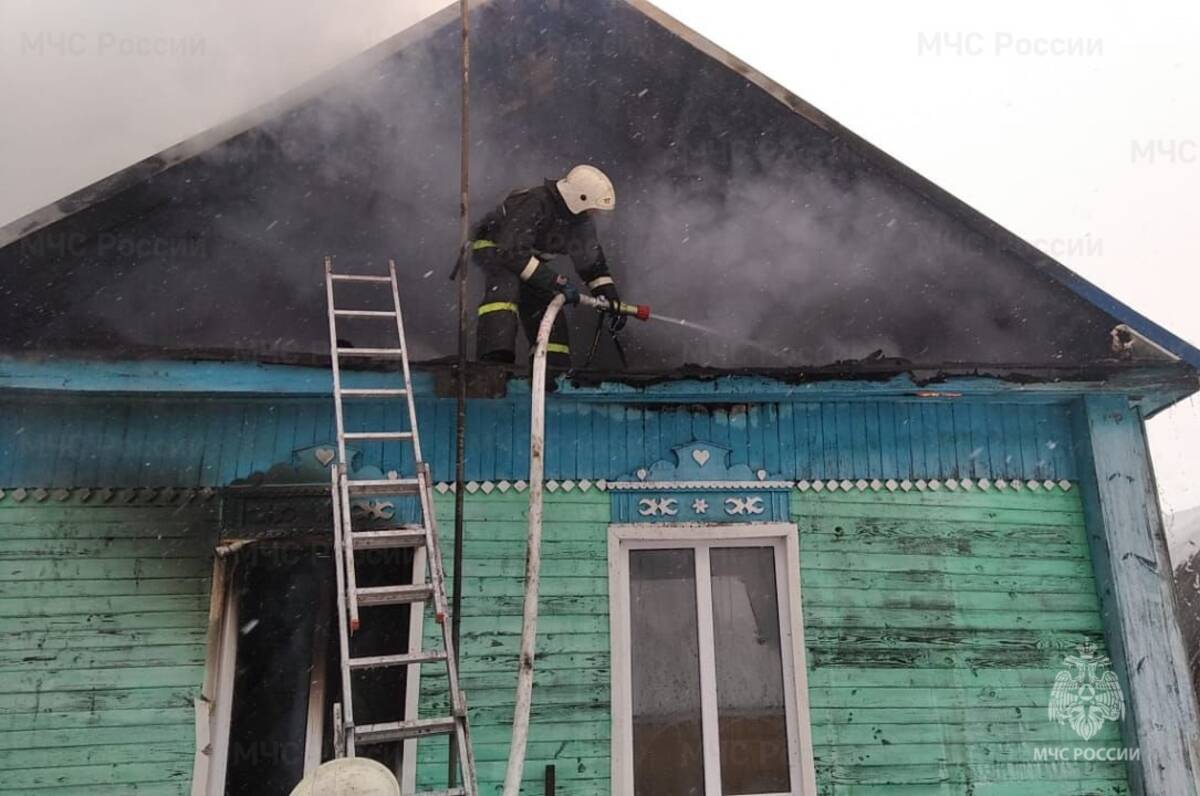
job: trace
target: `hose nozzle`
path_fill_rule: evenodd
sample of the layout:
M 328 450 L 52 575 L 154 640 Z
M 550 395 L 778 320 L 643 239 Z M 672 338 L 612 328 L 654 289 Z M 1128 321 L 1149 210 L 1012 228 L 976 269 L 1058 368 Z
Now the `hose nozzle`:
M 641 304 L 631 304 L 622 302 L 612 305 L 606 300 L 584 295 L 580 295 L 580 303 L 584 305 L 603 312 L 611 312 L 617 314 L 631 316 L 643 321 L 648 320 L 651 316 L 651 309 L 649 305 Z

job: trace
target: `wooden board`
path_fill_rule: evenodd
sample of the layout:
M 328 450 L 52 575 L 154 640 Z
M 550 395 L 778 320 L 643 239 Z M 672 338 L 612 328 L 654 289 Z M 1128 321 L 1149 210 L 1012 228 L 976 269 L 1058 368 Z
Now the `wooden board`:
M 0 512 L 0 665 L 0 793 L 63 795 L 86 793 L 182 794 L 188 791 L 195 751 L 193 700 L 202 686 L 214 516 L 210 507 L 73 505 L 6 500 Z

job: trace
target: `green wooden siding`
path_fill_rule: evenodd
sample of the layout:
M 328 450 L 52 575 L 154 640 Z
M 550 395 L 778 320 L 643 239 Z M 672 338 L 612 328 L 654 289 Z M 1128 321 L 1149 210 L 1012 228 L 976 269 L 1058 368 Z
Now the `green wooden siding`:
M 0 500 L 0 705 L 0 792 L 23 794 L 188 794 L 195 750 L 193 700 L 200 692 L 204 669 L 214 516 L 210 509 L 174 506 L 82 505 L 50 499 Z
M 541 794 L 544 765 L 555 764 L 559 793 L 575 796 L 607 796 L 610 792 L 609 630 L 608 623 L 607 526 L 610 512 L 608 493 L 594 490 L 547 496 L 541 579 L 541 597 L 533 707 L 524 792 Z M 461 632 L 462 686 L 468 698 L 481 793 L 499 792 L 508 755 L 516 682 L 516 661 L 520 637 L 526 545 L 528 492 L 466 496 L 464 591 Z M 418 789 L 445 787 L 447 743 L 440 738 L 418 743 Z M 425 666 L 422 678 L 421 715 L 430 716 L 446 713 L 445 678 L 439 667 Z M 453 495 L 438 496 L 437 511 L 450 565 Z M 426 647 L 439 643 L 435 624 L 425 621 Z
M 1036 762 L 1038 747 L 1122 747 L 1116 725 L 1108 724 L 1090 743 L 1046 717 L 1055 675 L 1064 668 L 1063 658 L 1086 640 L 1104 646 L 1078 490 L 1016 494 L 1012 492 L 793 493 L 792 509 L 799 531 L 811 718 L 817 777 L 821 796 L 921 794 L 1127 794 L 1124 762 Z
M 792 493 L 793 518 L 799 527 L 811 721 L 820 796 L 939 794 L 1126 794 L 1126 766 L 1120 762 L 1040 762 L 1033 756 L 1037 748 L 1121 747 L 1117 726 L 1109 724 L 1089 743 L 1046 717 L 1054 677 L 1081 642 L 1104 644 L 1078 492 L 1011 491 Z M 548 495 L 533 718 L 524 792 L 540 794 L 544 766 L 554 763 L 561 794 L 610 794 L 610 742 L 607 548 L 608 494 L 594 491 Z M 525 556 L 527 493 L 468 495 L 462 645 L 464 687 L 468 695 L 483 793 L 498 792 L 508 751 Z M 441 739 L 419 743 L 419 786 L 444 786 L 446 743 Z M 444 678 L 427 675 L 422 682 L 422 716 L 444 710 Z M 437 501 L 442 526 L 451 527 L 452 495 Z M 426 624 L 427 645 L 435 642 L 431 624 Z

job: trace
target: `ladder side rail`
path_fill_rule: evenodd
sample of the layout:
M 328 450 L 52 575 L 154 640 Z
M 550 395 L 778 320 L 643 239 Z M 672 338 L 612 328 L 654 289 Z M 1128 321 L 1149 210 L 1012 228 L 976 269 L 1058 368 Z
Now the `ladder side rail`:
M 473 750 L 469 740 L 469 731 L 466 703 L 459 684 L 457 659 L 450 622 L 457 621 L 457 617 L 450 617 L 445 592 L 445 574 L 431 498 L 429 467 L 422 462 L 418 467 L 418 478 L 421 482 L 420 495 L 423 510 L 427 518 L 427 546 L 429 553 L 427 557 L 431 580 L 434 584 L 433 597 L 436 614 L 442 618 L 440 622 L 443 640 L 443 647 L 446 653 L 447 679 L 451 712 L 457 723 L 456 743 L 462 775 L 463 791 L 474 796 L 476 779 Z
M 422 669 L 420 665 L 409 665 L 405 671 L 405 701 L 402 716 L 405 721 L 418 719 L 420 713 Z M 426 602 L 413 602 L 409 609 L 409 635 L 406 648 L 410 654 L 419 652 L 423 649 L 424 619 L 424 611 Z M 427 561 L 429 552 L 427 544 L 414 550 L 411 582 L 415 585 L 425 583 L 427 578 Z M 408 759 L 416 759 L 417 739 L 406 739 L 402 745 L 402 754 Z
M 419 492 L 422 511 L 426 516 L 426 546 L 429 552 L 427 560 L 433 591 L 432 598 L 435 610 L 435 617 L 444 627 L 449 619 L 445 590 L 445 576 L 436 526 L 436 520 L 434 515 L 428 488 L 429 483 L 428 468 L 422 463 L 417 473 L 420 484 Z M 453 649 L 447 648 L 447 653 L 452 653 Z
M 389 258 L 389 269 L 397 330 L 401 352 L 401 358 L 405 387 L 407 391 L 406 395 L 414 455 L 414 461 L 418 470 L 423 460 L 419 438 L 415 406 L 409 362 L 408 351 L 399 296 L 395 261 Z
M 331 471 L 331 494 L 333 519 L 335 572 L 338 591 L 337 605 L 343 709 L 340 723 L 335 722 L 335 730 L 342 736 L 339 740 L 338 747 L 346 750 L 347 755 L 352 758 L 355 754 L 352 684 L 348 658 L 350 650 L 347 621 L 345 560 L 343 554 L 343 531 L 341 515 L 341 502 L 339 476 L 339 469 L 335 466 Z
M 351 636 L 358 629 L 360 624 L 353 540 L 352 510 L 348 484 L 347 468 L 341 466 L 338 473 L 342 523 L 342 549 L 344 553 L 348 601 L 348 610 Z
M 338 462 L 344 466 L 347 461 L 344 436 L 345 431 L 341 393 L 341 385 L 340 366 L 338 352 L 337 331 L 334 296 L 334 276 L 332 272 L 332 258 L 327 255 L 324 261 L 327 298 L 327 307 L 330 341 L 330 351 L 332 378 L 338 454 Z

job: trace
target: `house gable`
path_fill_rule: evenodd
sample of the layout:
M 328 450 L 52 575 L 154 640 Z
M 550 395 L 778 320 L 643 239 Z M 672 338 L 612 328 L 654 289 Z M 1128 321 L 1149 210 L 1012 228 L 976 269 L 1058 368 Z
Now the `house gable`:
M 643 3 L 493 0 L 474 15 L 472 123 L 473 209 L 478 218 L 512 187 L 533 184 L 583 159 L 604 167 L 618 184 L 619 210 L 600 230 L 624 296 L 715 329 L 715 335 L 654 322 L 625 333 L 632 370 L 655 372 L 695 363 L 717 368 L 800 368 L 878 356 L 920 364 L 1060 365 L 1110 361 L 1112 328 L 1127 319 L 1118 304 L 1099 305 L 1065 283 L 1044 257 L 734 59 L 720 60 Z M 0 321 L 0 333 L 17 348 L 118 354 L 138 350 L 180 357 L 204 348 L 257 359 L 325 350 L 320 258 L 331 252 L 345 270 L 379 270 L 390 256 L 401 266 L 413 353 L 424 360 L 451 355 L 456 327 L 454 288 L 446 279 L 457 245 L 458 106 L 452 87 L 457 85 L 458 34 L 453 18 L 441 14 L 385 55 L 377 49 L 343 68 L 288 107 L 219 143 L 149 173 L 88 206 L 0 248 L 0 267 L 14 309 Z M 578 312 L 574 339 L 590 339 L 593 321 Z M 1136 345 L 1132 356 L 1160 361 L 1167 357 L 1153 346 Z M 602 345 L 597 366 L 616 368 L 615 352 Z

